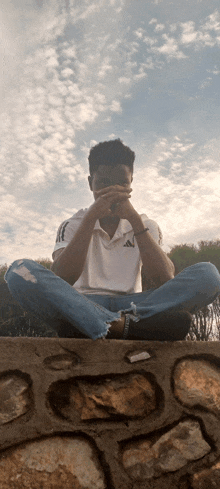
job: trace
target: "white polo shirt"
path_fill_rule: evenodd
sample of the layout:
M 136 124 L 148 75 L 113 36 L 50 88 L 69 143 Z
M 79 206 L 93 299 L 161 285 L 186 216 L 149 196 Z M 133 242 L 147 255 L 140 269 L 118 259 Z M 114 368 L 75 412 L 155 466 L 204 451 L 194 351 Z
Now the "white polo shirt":
M 97 219 L 91 239 L 83 272 L 73 287 L 79 292 L 85 294 L 117 295 L 137 293 L 142 291 L 141 272 L 142 263 L 139 250 L 131 224 L 126 219 L 121 219 L 112 240 L 109 236 L 101 227 Z M 69 219 L 63 222 L 58 229 L 56 243 L 53 251 L 66 247 L 72 239 L 88 209 L 81 209 Z M 149 227 L 149 231 L 158 244 L 161 244 L 162 238 L 161 230 L 155 221 L 151 220 L 143 213 L 141 217 L 145 227 Z

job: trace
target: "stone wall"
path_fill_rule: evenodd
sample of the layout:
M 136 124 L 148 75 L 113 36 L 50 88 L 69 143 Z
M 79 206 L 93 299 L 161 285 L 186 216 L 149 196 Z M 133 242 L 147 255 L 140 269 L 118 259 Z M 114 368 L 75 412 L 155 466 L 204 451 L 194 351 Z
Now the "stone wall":
M 158 342 L 45 338 L 0 338 L 0 428 L 1 432 L 0 473 L 0 489 L 156 489 L 215 489 L 220 487 L 220 348 L 218 342 L 202 343 L 190 342 L 162 343 Z

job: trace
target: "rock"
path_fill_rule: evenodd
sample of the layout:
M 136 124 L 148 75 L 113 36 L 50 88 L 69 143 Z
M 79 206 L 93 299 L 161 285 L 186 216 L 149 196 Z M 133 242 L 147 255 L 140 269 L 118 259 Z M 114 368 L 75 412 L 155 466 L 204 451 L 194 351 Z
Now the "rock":
M 85 439 L 78 437 L 62 437 L 56 436 L 54 437 L 29 443 L 24 446 L 8 450 L 1 454 L 0 465 L 0 489 L 64 489 L 106 489 L 104 474 L 95 451 L 91 444 Z
M 217 415 L 220 415 L 220 370 L 214 365 L 204 360 L 195 360 L 187 359 L 179 362 L 175 368 L 173 380 L 174 380 L 174 394 L 179 401 L 189 407 L 200 406 L 212 412 Z
M 28 383 L 24 379 L 19 376 L 15 374 L 8 374 L 0 379 L 0 424 L 4 424 L 9 422 L 21 416 L 27 412 L 30 407 L 30 388 Z
M 80 359 L 77 354 L 72 353 L 70 354 L 64 354 L 56 355 L 49 357 L 45 358 L 44 362 L 43 362 L 45 367 L 51 370 L 66 370 L 70 369 L 76 365 L 80 364 Z
M 218 463 L 209 469 L 202 470 L 201 472 L 194 474 L 191 481 L 193 489 L 218 489 L 220 486 L 220 462 L 218 462 Z
M 152 478 L 168 472 L 173 472 L 181 468 L 190 461 L 200 459 L 210 451 L 210 447 L 203 437 L 201 432 L 199 422 L 192 420 L 186 420 L 181 422 L 175 427 L 160 437 L 157 441 L 153 443 L 149 440 L 144 440 L 133 442 L 129 447 L 124 449 L 122 457 L 123 465 L 126 470 L 131 477 L 138 480 L 143 480 Z
M 133 351 L 135 352 L 130 352 L 126 357 L 129 361 L 130 363 L 134 363 L 136 362 L 145 360 L 150 358 L 151 357 L 149 353 L 146 351 Z
M 115 376 L 115 378 L 92 378 L 90 381 L 86 380 L 80 380 L 76 381 L 69 386 L 68 381 L 66 383 L 66 395 L 65 392 L 65 382 L 60 383 L 60 391 L 55 384 L 54 391 L 51 396 L 52 401 L 52 405 L 61 415 L 73 420 L 75 420 L 76 410 L 80 415 L 81 420 L 109 418 L 114 418 L 119 416 L 136 417 L 147 415 L 156 408 L 156 396 L 155 389 L 144 375 L 138 374 L 127 374 L 129 375 Z M 63 401 L 65 398 L 65 406 Z

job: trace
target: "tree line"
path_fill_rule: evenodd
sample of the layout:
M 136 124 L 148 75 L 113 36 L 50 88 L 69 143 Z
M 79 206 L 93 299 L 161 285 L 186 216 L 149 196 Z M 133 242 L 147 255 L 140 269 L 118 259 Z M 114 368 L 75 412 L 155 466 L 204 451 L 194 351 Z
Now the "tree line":
M 215 265 L 220 273 L 220 240 L 212 240 L 210 241 L 200 241 L 197 245 L 191 244 L 183 244 L 174 246 L 168 255 L 174 264 L 176 273 L 180 273 L 185 268 L 200 262 L 209 262 Z M 202 341 L 220 340 L 220 296 L 218 296 L 216 300 L 210 305 L 198 311 L 193 317 L 193 323 L 187 339 Z
M 20 308 L 9 292 L 6 284 L 4 280 L 4 276 L 7 269 L 7 265 L 0 265 L 0 336 L 57 336 L 56 332 L 41 321 L 38 320 L 31 315 Z M 175 265 L 175 273 L 178 274 L 187 267 L 200 262 L 210 262 L 214 264 L 220 273 L 220 240 L 210 241 L 200 241 L 197 245 L 191 244 L 183 244 L 174 246 L 170 251 L 168 255 Z M 193 315 L 193 321 L 187 340 L 207 341 L 220 340 L 220 295 L 212 304 L 202 309 Z M 51 265 L 51 260 L 42 258 L 35 261 L 50 269 Z

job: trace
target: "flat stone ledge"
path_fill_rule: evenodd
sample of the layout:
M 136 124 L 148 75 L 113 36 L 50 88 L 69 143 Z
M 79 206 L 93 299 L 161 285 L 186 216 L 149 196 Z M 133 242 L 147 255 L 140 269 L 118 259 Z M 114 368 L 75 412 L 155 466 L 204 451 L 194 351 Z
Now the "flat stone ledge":
M 29 473 L 22 464 L 19 472 L 13 471 L 12 477 L 10 467 L 16 457 L 23 457 L 29 452 L 34 454 L 28 463 L 34 466 L 39 448 L 53 447 L 53 475 L 48 475 L 48 459 L 41 457 L 41 474 L 39 478 L 39 487 L 51 487 L 62 488 L 65 481 L 66 487 L 86 487 L 88 480 L 91 488 L 122 489 L 136 489 L 142 482 L 147 489 L 178 488 L 205 487 L 207 477 L 211 474 L 214 484 L 219 475 L 220 445 L 220 426 L 218 420 L 220 409 L 220 353 L 219 342 L 153 342 L 141 341 L 46 338 L 0 337 L 0 426 L 1 440 L 0 467 L 4 474 L 4 465 L 7 461 L 8 478 L 4 483 L 4 488 L 21 487 L 30 486 Z M 80 468 L 90 460 L 94 462 L 84 480 Z M 198 454 L 191 457 L 188 450 L 192 443 L 199 444 Z M 66 450 L 63 460 L 59 465 L 60 453 Z M 158 467 L 152 454 L 160 461 Z M 73 461 L 70 469 L 69 463 L 70 457 Z

